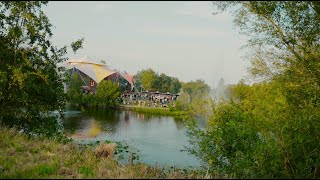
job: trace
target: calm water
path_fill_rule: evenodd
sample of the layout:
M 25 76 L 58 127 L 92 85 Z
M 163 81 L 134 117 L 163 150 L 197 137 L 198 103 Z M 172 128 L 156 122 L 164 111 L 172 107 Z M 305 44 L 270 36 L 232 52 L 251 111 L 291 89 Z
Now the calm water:
M 175 117 L 165 116 L 157 116 L 153 115 L 121 110 L 108 110 L 83 112 L 70 110 L 66 112 L 66 117 L 64 122 L 64 126 L 67 131 L 75 133 L 71 136 L 78 141 L 83 142 L 111 140 L 118 141 L 124 141 L 136 148 L 139 149 L 140 161 L 152 165 L 163 165 L 183 167 L 199 167 L 200 163 L 196 158 L 190 155 L 185 152 L 181 152 L 185 145 L 188 145 L 185 126 L 181 119 Z M 90 132 L 97 132 L 95 137 L 90 136 Z

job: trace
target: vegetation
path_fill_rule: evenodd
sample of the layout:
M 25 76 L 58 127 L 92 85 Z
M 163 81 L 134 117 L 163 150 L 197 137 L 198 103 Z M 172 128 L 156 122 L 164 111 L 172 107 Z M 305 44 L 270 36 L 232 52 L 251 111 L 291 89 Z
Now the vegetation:
M 209 100 L 211 99 L 209 95 L 210 91 L 210 87 L 202 80 L 197 80 L 195 81 L 191 81 L 186 83 L 182 83 L 182 87 L 180 93 L 180 94 L 176 102 L 176 109 L 184 111 L 188 111 L 188 116 L 195 117 L 205 116 L 207 114 L 211 111 L 207 108 L 210 108 Z
M 1 1 L 0 6 L 0 100 L 0 124 L 8 127 L 0 126 L 0 178 L 179 178 L 215 177 L 234 178 L 320 178 L 320 146 L 319 142 L 320 132 L 320 70 L 320 3 L 316 1 L 276 1 L 272 2 L 258 1 L 213 2 L 218 11 L 230 10 L 235 17 L 234 22 L 241 32 L 251 38 L 246 46 L 250 48 L 247 58 L 251 61 L 251 66 L 248 70 L 255 83 L 250 85 L 242 81 L 226 90 L 222 79 L 219 84 L 218 94 L 225 100 L 214 101 L 209 98 L 209 86 L 200 80 L 185 83 L 163 73 L 159 75 L 151 69 L 142 70 L 134 78 L 139 89 L 176 93 L 181 92 L 176 105 L 178 112 L 171 107 L 167 109 L 133 108 L 134 111 L 141 111 L 161 114 L 182 115 L 187 113 L 188 117 L 185 121 L 188 126 L 188 134 L 191 145 L 185 149 L 202 160 L 209 176 L 204 176 L 203 172 L 174 170 L 167 170 L 157 167 L 151 167 L 140 163 L 124 166 L 113 159 L 94 156 L 93 146 L 80 147 L 63 136 L 61 121 L 67 97 L 72 104 L 114 107 L 121 91 L 118 86 L 109 81 L 104 81 L 99 84 L 96 94 L 83 96 L 80 87 L 82 83 L 77 75 L 71 77 L 69 92 L 65 95 L 63 90 L 64 76 L 64 68 L 57 68 L 56 64 L 66 60 L 67 46 L 57 49 L 50 40 L 52 35 L 50 22 L 41 9 L 42 5 L 48 5 L 46 1 L 19 2 Z M 208 116 L 208 124 L 204 129 L 197 126 L 194 117 L 204 115 Z M 83 38 L 70 45 L 74 53 L 82 46 Z M 88 133 L 92 138 L 99 133 L 100 128 L 94 128 Z M 115 154 L 123 150 L 119 144 Z M 59 114 L 55 116 L 53 111 L 59 110 Z M 108 149 L 109 154 L 113 153 L 113 149 Z
M 51 29 L 52 25 L 50 24 L 48 19 L 41 9 L 42 5 L 47 5 L 48 2 L 41 1 L 23 2 L 1 1 L 0 4 L 0 61 L 1 65 L 0 70 L 0 103 L 1 107 L 0 114 L 0 123 L 20 129 L 27 133 L 32 133 L 46 135 L 52 137 L 60 131 L 61 127 L 56 118 L 61 118 L 65 102 L 65 97 L 63 89 L 63 77 L 62 73 L 63 69 L 57 69 L 56 64 L 65 60 L 64 56 L 67 52 L 67 45 L 58 50 L 51 42 L 50 39 L 52 35 Z M 71 47 L 74 52 L 78 49 L 82 47 L 82 40 L 72 43 Z M 60 110 L 60 114 L 56 117 L 50 114 L 56 110 Z
M 320 55 L 319 39 L 320 35 L 319 25 L 320 21 L 320 5 L 317 1 L 265 2 L 247 2 L 215 2 L 217 9 L 223 11 L 228 9 L 234 12 L 235 17 L 234 21 L 242 33 L 246 34 L 251 38 L 248 44 L 251 51 L 248 57 L 253 65 L 248 69 L 252 76 L 257 82 L 252 85 L 247 85 L 242 81 L 230 87 L 228 93 L 230 100 L 215 102 L 211 102 L 212 112 L 208 119 L 208 126 L 204 129 L 200 129 L 193 120 L 187 120 L 191 146 L 187 147 L 188 152 L 202 159 L 206 168 L 213 174 L 218 174 L 225 177 L 238 178 L 320 178 L 320 165 L 319 130 L 320 126 L 319 91 L 320 75 L 318 70 L 320 65 L 319 59 Z
M 136 112 L 151 113 L 149 114 L 164 115 L 177 116 L 181 116 L 181 117 L 188 113 L 184 112 L 186 111 L 175 110 L 171 107 L 167 108 L 163 108 L 149 107 L 140 107 L 130 106 L 132 107 L 126 106 L 121 106 L 119 107 L 124 107 L 125 109 L 129 109 Z
M 173 93 L 175 94 L 179 92 L 181 87 L 181 83 L 177 78 L 168 76 L 166 74 L 162 73 L 159 75 L 153 70 L 150 68 L 148 69 L 142 70 L 135 75 L 134 79 L 136 86 L 139 91 L 144 90 L 152 91 L 167 92 Z
M 68 82 L 69 87 L 67 92 L 68 102 L 69 102 L 73 105 L 79 106 L 82 107 L 94 107 L 98 106 L 105 107 L 110 107 L 114 106 L 118 103 L 117 100 L 120 95 L 120 88 L 117 83 L 115 83 L 111 81 L 104 81 L 100 82 L 97 88 L 96 93 L 95 95 L 94 95 L 90 93 L 86 94 L 82 94 L 81 87 L 83 84 L 82 80 L 81 80 L 79 75 L 76 73 L 74 73 Z
M 80 88 L 83 84 L 83 82 L 80 77 L 77 73 L 74 73 L 69 80 L 67 84 L 68 84 L 67 97 L 67 101 L 71 103 L 72 104 L 78 104 L 78 105 L 82 104 L 83 100 L 81 99 L 83 98 L 82 96 L 83 94 Z
M 110 106 L 114 106 L 116 103 L 117 105 L 117 99 L 120 95 L 120 88 L 119 88 L 117 83 L 114 83 L 110 81 L 103 81 L 99 83 L 96 94 L 96 101 L 99 105 Z
M 189 94 L 191 103 L 194 99 L 200 99 L 204 98 L 208 96 L 210 91 L 210 87 L 202 80 L 195 80 L 197 81 L 192 81 L 185 83 L 182 84 L 182 88 Z
M 176 108 L 179 110 L 187 110 L 189 109 L 190 99 L 190 95 L 182 89 L 181 89 L 179 94 L 179 98 L 178 96 L 176 103 Z
M 122 165 L 112 158 L 103 158 L 95 155 L 93 146 L 80 146 L 71 142 L 64 144 L 45 138 L 33 138 L 28 137 L 24 134 L 20 134 L 17 130 L 1 127 L 0 130 L 0 140 L 1 144 L 0 149 L 0 162 L 2 162 L 0 168 L 0 179 L 9 178 L 85 178 L 182 178 L 202 178 L 206 176 L 198 171 L 193 170 L 169 169 L 165 169 L 162 167 L 152 167 L 144 164 L 138 163 L 130 165 Z M 116 154 L 127 148 L 120 148 L 114 153 Z M 116 147 L 120 146 L 118 142 Z

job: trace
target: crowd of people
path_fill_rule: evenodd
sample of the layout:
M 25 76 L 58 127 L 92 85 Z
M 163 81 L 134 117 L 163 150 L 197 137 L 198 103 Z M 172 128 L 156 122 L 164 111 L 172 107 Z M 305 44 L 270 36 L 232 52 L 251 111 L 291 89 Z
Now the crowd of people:
M 176 99 L 177 101 L 178 94 L 165 93 L 155 92 L 149 92 L 145 91 L 140 93 L 134 92 L 126 92 L 122 93 L 119 99 L 119 101 L 121 104 L 128 105 L 136 105 L 144 107 L 168 107 L 170 103 L 174 108 L 175 104 Z
M 143 107 L 168 107 L 170 103 L 173 107 L 175 106 L 175 102 L 180 94 L 174 94 L 167 92 L 168 93 L 154 92 L 142 91 L 144 92 L 123 92 L 119 98 L 118 99 L 119 103 L 125 105 L 135 105 Z M 84 96 L 90 94 L 95 95 L 96 91 L 86 86 L 83 86 L 82 85 L 81 90 Z

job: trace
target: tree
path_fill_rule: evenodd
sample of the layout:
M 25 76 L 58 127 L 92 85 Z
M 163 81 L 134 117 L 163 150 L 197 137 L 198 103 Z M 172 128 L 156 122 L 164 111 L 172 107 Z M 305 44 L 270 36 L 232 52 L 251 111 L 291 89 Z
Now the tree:
M 252 63 L 250 70 L 251 76 L 261 78 L 257 84 L 247 85 L 241 82 L 237 85 L 230 87 L 230 101 L 221 102 L 213 108 L 213 115 L 209 119 L 208 127 L 204 131 L 190 122 L 189 134 L 190 141 L 193 146 L 188 152 L 198 155 L 212 171 L 231 177 L 242 178 L 262 178 L 266 177 L 283 178 L 315 178 L 320 177 L 319 158 L 320 151 L 318 142 L 320 123 L 319 119 L 320 89 L 320 76 L 319 72 L 320 64 L 320 28 L 320 4 L 316 1 L 277 1 L 271 2 L 261 1 L 257 2 L 241 1 L 233 2 L 215 2 L 217 9 L 223 11 L 229 9 L 234 15 L 234 22 L 243 34 L 248 35 L 250 39 L 247 46 L 251 48 L 247 57 Z
M 120 95 L 120 88 L 117 83 L 114 83 L 110 81 L 104 80 L 106 81 L 101 81 L 98 86 L 96 94 L 96 99 L 98 104 L 107 106 L 107 107 L 116 105 L 117 99 Z
M 44 5 L 47 5 L 47 1 L 18 2 L 2 1 L 0 5 L 0 61 L 1 65 L 0 70 L 0 103 L 1 107 L 0 114 L 0 122 L 8 126 L 21 129 L 28 133 L 33 133 L 51 136 L 59 132 L 62 125 L 58 123 L 57 118 L 62 117 L 62 110 L 64 109 L 65 97 L 63 83 L 64 75 L 62 68 L 57 68 L 56 64 L 65 60 L 64 56 L 67 52 L 67 45 L 60 49 L 52 45 L 50 39 L 52 35 L 51 28 L 52 26 L 47 17 L 40 8 Z M 82 47 L 82 39 L 71 46 L 74 51 Z M 55 117 L 50 114 L 55 110 L 60 110 L 59 116 Z
M 192 102 L 194 99 L 198 99 L 207 98 L 207 95 L 208 97 L 210 91 L 210 87 L 202 80 L 199 79 L 195 81 L 192 81 L 182 84 L 182 87 L 190 96 Z
M 177 78 L 173 77 L 169 88 L 169 92 L 171 92 L 175 94 L 177 94 L 180 90 L 182 86 L 181 83 Z
M 136 79 L 140 78 L 139 79 L 144 90 L 155 91 L 157 90 L 155 86 L 156 84 L 155 80 L 157 79 L 157 75 L 155 71 L 153 71 L 150 67 L 149 69 L 141 70 L 141 71 L 137 73 L 136 78 Z
M 137 73 L 134 77 L 134 81 L 137 88 L 139 90 L 143 89 L 144 90 L 155 91 L 164 92 L 177 93 L 179 92 L 181 87 L 181 83 L 177 78 L 169 76 L 164 73 L 161 73 L 160 75 L 151 69 L 150 68 L 141 71 Z
M 67 99 L 70 103 L 80 105 L 82 102 L 82 94 L 83 94 L 81 90 L 81 86 L 84 84 L 78 73 L 74 73 L 71 77 L 69 82 L 68 83 L 69 86 L 67 92 Z

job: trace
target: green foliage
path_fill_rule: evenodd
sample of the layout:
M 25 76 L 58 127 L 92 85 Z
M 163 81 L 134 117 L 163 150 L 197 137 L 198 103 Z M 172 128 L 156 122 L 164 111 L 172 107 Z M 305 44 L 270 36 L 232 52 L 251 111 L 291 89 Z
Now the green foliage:
M 186 110 L 184 111 L 188 110 L 190 101 L 190 96 L 187 92 L 182 89 L 181 89 L 178 97 L 176 103 L 175 107 L 179 110 Z
M 117 100 L 120 95 L 120 88 L 117 83 L 115 83 L 111 81 L 101 81 L 98 86 L 96 92 L 96 94 L 93 94 L 89 93 L 84 95 L 81 90 L 80 88 L 83 83 L 78 74 L 75 73 L 71 78 L 68 84 L 69 86 L 67 94 L 68 96 L 68 101 L 73 105 L 77 105 L 83 108 L 94 107 L 110 107 L 115 105 L 118 103 Z
M 76 51 L 82 48 L 82 43 L 83 45 L 84 38 L 82 38 L 76 41 L 71 43 L 71 46 L 74 53 L 76 53 Z
M 90 93 L 89 94 L 82 96 L 82 100 L 83 104 L 88 105 L 96 105 L 97 103 L 97 99 L 96 95 L 94 95 Z
M 182 88 L 190 95 L 190 100 L 193 101 L 195 99 L 201 99 L 209 94 L 210 88 L 203 80 L 199 80 L 199 79 L 195 81 L 192 81 L 185 83 L 182 84 Z
M 319 141 L 320 134 L 319 130 L 320 126 L 319 86 L 320 82 L 319 67 L 320 47 L 319 42 L 320 32 L 319 28 L 320 18 L 320 4 L 314 1 L 266 2 L 215 2 L 217 8 L 223 11 L 229 8 L 235 16 L 234 22 L 242 32 L 250 37 L 248 45 L 251 51 L 248 57 L 251 61 L 252 65 L 249 70 L 253 78 L 261 78 L 258 83 L 247 85 L 242 81 L 236 85 L 231 85 L 227 91 L 230 100 L 221 102 L 213 106 L 213 113 L 208 119 L 208 123 L 205 129 L 199 128 L 193 120 L 187 121 L 191 146 L 187 148 L 188 151 L 203 160 L 205 166 L 213 173 L 218 173 L 224 176 L 234 178 L 320 178 Z
M 93 176 L 94 175 L 91 169 L 87 167 L 84 166 L 79 168 L 79 173 L 82 174 L 83 174 L 88 177 L 89 176 Z
M 136 112 L 140 112 L 150 114 L 159 115 L 163 115 L 178 116 L 182 116 L 187 113 L 186 112 L 182 110 L 175 110 L 175 108 L 171 107 L 171 109 L 169 104 L 169 108 L 157 108 L 141 107 L 130 107 L 129 109 Z
M 40 176 L 47 176 L 56 172 L 57 171 L 56 168 L 45 165 L 40 165 L 38 168 L 38 172 Z
M 78 104 L 78 105 L 82 103 L 82 94 L 81 87 L 83 84 L 83 82 L 80 77 L 77 73 L 74 73 L 71 77 L 68 83 L 67 98 L 68 101 L 73 104 Z
M 141 85 L 144 90 L 155 91 L 157 91 L 156 86 L 155 88 L 157 76 L 156 72 L 149 68 L 150 69 L 143 70 L 137 73 L 137 75 L 135 77 L 136 81 L 140 82 Z
M 1 107 L 0 114 L 0 122 L 11 127 L 16 127 L 23 130 L 28 133 L 33 133 L 51 136 L 58 133 L 62 125 L 56 120 L 63 117 L 62 111 L 65 104 L 65 99 L 63 83 L 63 69 L 56 67 L 56 64 L 65 60 L 64 56 L 67 52 L 67 45 L 60 49 L 52 45 L 50 39 L 52 35 L 51 28 L 52 26 L 47 17 L 41 9 L 43 5 L 47 5 L 48 2 L 37 1 L 27 2 L 0 1 L 0 61 L 1 65 L 0 70 L 0 103 Z M 57 110 L 61 110 L 57 117 L 53 116 L 51 112 Z M 78 44 L 79 49 L 82 43 Z
M 134 78 L 136 86 L 138 90 L 146 90 L 151 91 L 168 92 L 173 93 L 175 94 L 179 92 L 181 87 L 181 83 L 177 78 L 173 77 L 171 77 L 163 73 L 162 72 L 159 76 L 156 72 L 149 68 L 150 69 L 143 70 L 137 73 Z
M 101 81 L 98 86 L 96 94 L 96 102 L 101 105 L 109 106 L 113 106 L 117 103 L 117 99 L 120 95 L 120 88 L 119 88 L 117 83 L 114 83 L 110 81 Z
M 177 109 L 180 110 L 189 111 L 190 116 L 191 115 L 200 116 L 204 114 L 207 109 L 207 107 L 205 107 L 205 103 L 211 98 L 209 97 L 210 87 L 202 80 L 198 80 L 194 81 L 191 81 L 186 83 L 182 83 L 182 87 L 180 91 L 179 96 L 177 99 L 176 104 Z

